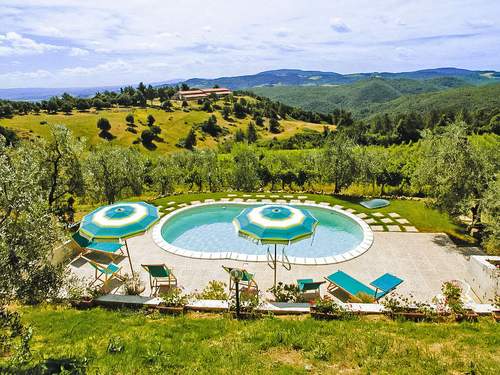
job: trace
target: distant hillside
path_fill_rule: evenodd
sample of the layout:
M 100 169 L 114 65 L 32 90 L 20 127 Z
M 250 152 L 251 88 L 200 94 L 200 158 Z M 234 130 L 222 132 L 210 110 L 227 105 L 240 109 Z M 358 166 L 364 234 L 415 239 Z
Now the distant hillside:
M 337 85 L 351 84 L 358 81 L 374 78 L 395 79 L 402 79 L 425 80 L 435 78 L 456 78 L 471 84 L 477 85 L 498 82 L 500 82 L 500 72 L 492 71 L 473 71 L 464 69 L 450 68 L 439 68 L 435 69 L 429 69 L 410 72 L 400 72 L 396 73 L 386 72 L 378 72 L 347 74 L 341 74 L 333 72 L 311 71 L 306 71 L 294 69 L 286 69 L 267 71 L 256 74 L 231 77 L 224 77 L 212 79 L 194 78 L 184 82 L 192 87 L 211 87 L 217 85 L 234 89 L 242 89 L 266 86 L 314 86 Z
M 388 102 L 403 96 L 440 91 L 458 87 L 471 86 L 463 80 L 452 77 L 442 77 L 424 80 L 371 78 L 348 85 L 336 86 L 316 86 L 312 87 L 296 86 L 267 87 L 253 88 L 252 91 L 262 96 L 277 100 L 289 105 L 300 107 L 304 109 L 324 113 L 329 113 L 336 108 L 341 108 L 352 112 L 355 117 L 362 117 L 370 113 L 372 105 Z
M 78 97 L 82 97 L 84 98 L 94 96 L 97 92 L 110 91 L 119 91 L 121 86 L 101 86 L 99 87 L 85 87 L 49 88 L 20 88 L 0 89 L 0 99 L 8 100 L 29 101 L 34 101 L 47 100 L 54 96 L 59 96 L 65 93 Z
M 433 110 L 441 113 L 448 112 L 453 112 L 457 113 L 464 109 L 470 112 L 481 110 L 488 112 L 500 113 L 500 84 L 496 84 L 478 87 L 462 87 L 440 92 L 435 92 L 409 96 L 406 95 L 388 102 L 372 105 L 366 115 L 372 115 L 378 113 L 390 113 L 395 114 L 412 112 L 423 113 Z

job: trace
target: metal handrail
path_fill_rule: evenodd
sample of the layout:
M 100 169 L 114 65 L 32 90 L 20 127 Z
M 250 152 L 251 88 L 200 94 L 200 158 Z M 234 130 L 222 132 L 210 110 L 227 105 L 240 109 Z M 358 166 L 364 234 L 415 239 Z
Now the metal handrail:
M 288 257 L 285 252 L 285 247 L 283 247 L 282 252 L 282 265 L 286 270 L 290 271 L 292 267 Z

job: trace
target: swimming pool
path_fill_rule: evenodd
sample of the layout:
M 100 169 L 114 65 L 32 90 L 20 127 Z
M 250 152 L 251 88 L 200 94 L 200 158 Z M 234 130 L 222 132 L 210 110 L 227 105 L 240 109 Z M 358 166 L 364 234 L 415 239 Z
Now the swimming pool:
M 164 249 L 173 253 L 194 258 L 211 259 L 231 259 L 247 261 L 267 261 L 267 250 L 269 246 L 253 242 L 239 235 L 232 222 L 234 218 L 246 208 L 264 204 L 253 204 L 225 202 L 223 203 L 211 203 L 185 207 L 165 216 L 153 230 L 153 237 L 156 243 Z M 319 221 L 314 235 L 310 238 L 286 246 L 278 245 L 279 255 L 284 247 L 290 263 L 299 264 L 329 264 L 345 261 L 360 255 L 370 247 L 373 241 L 373 234 L 369 227 L 364 221 L 352 214 L 334 208 L 315 205 L 293 205 L 306 209 Z

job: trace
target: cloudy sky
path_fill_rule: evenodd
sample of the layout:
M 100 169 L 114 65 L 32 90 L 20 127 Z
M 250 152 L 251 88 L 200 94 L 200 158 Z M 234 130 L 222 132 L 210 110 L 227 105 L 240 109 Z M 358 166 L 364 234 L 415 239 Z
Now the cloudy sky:
M 451 66 L 473 69 L 500 69 L 500 0 L 358 0 L 253 0 L 249 1 L 227 0 L 49 0 L 0 0 L 0 87 L 57 87 L 117 85 L 142 81 L 155 82 L 178 78 L 211 77 L 251 74 L 265 70 L 285 68 L 332 71 L 343 73 L 378 71 L 404 71 L 435 67 Z

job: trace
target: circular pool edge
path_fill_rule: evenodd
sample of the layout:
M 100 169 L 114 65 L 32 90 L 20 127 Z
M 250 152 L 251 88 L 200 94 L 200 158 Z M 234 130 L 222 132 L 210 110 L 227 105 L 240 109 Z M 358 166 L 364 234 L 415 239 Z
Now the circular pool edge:
M 203 252 L 190 250 L 178 247 L 169 243 L 163 238 L 161 229 L 168 220 L 177 214 L 195 207 L 215 205 L 228 205 L 232 204 L 245 205 L 261 205 L 267 203 L 261 202 L 244 202 L 217 201 L 213 202 L 206 202 L 189 205 L 176 210 L 162 217 L 160 221 L 153 227 L 152 236 L 156 245 L 172 254 L 190 258 L 209 260 L 221 260 L 225 259 L 249 262 L 267 262 L 268 260 L 266 255 L 243 254 L 235 251 L 231 252 Z M 319 204 L 305 203 L 278 203 L 284 205 L 307 207 L 316 207 L 337 212 L 346 216 L 355 221 L 361 228 L 363 232 L 363 240 L 353 249 L 335 256 L 321 257 L 297 257 L 289 256 L 287 260 L 289 263 L 297 265 L 326 265 L 344 262 L 355 258 L 363 254 L 372 246 L 374 238 L 373 233 L 370 227 L 365 221 L 353 214 L 347 211 L 333 207 Z M 278 261 L 283 262 L 282 256 L 278 256 Z

